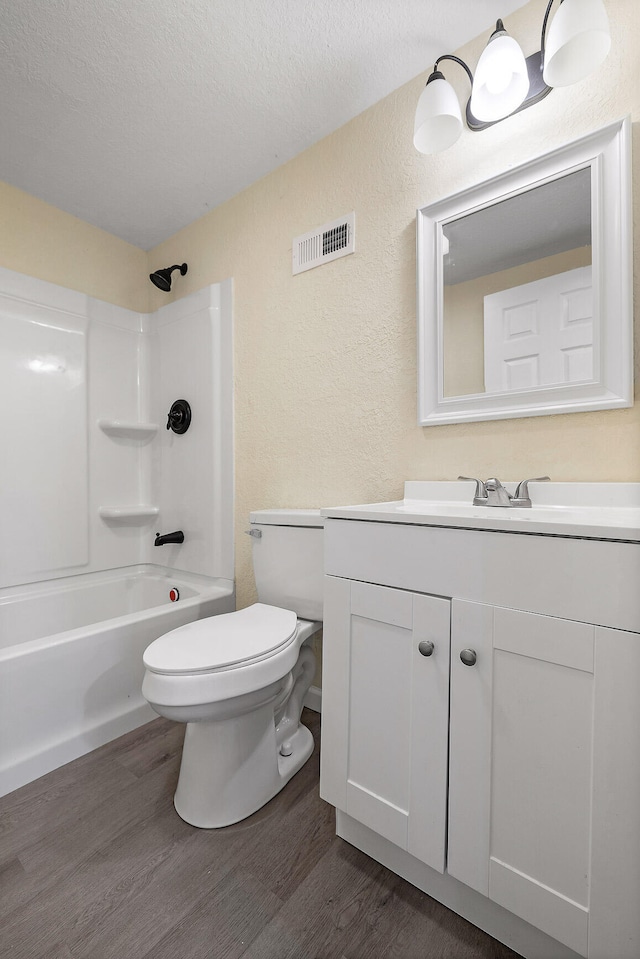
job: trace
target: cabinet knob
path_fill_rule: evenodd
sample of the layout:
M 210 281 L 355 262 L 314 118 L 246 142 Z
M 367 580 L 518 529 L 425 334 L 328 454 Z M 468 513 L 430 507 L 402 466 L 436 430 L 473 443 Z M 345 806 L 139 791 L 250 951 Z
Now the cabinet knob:
M 418 645 L 418 649 L 421 655 L 427 657 L 431 656 L 434 651 L 434 643 L 429 641 L 421 641 Z
M 462 662 L 465 666 L 472 666 L 476 664 L 477 658 L 476 652 L 473 650 L 468 648 L 464 649 L 460 652 L 460 658 Z

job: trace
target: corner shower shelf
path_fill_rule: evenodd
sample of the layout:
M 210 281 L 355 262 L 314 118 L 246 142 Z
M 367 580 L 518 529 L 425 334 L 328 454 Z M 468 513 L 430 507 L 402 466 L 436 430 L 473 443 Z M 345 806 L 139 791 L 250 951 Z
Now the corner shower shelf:
M 98 425 L 102 431 L 115 437 L 144 438 L 150 437 L 158 431 L 159 427 L 157 423 L 137 422 L 130 422 L 106 419 L 98 419 Z
M 101 518 L 108 520 L 118 520 L 123 521 L 141 519 L 146 517 L 151 518 L 159 515 L 159 507 L 151 505 L 144 505 L 129 506 L 99 507 L 98 512 Z

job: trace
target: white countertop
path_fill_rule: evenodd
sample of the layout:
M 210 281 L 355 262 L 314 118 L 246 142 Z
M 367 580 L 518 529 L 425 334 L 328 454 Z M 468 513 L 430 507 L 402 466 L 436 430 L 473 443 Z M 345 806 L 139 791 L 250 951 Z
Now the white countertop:
M 640 483 L 531 483 L 529 487 L 532 508 L 472 506 L 475 483 L 462 481 L 454 482 L 408 481 L 405 485 L 404 500 L 322 509 L 321 515 L 332 518 L 461 528 L 640 542 Z M 504 485 L 512 494 L 517 483 L 504 481 Z

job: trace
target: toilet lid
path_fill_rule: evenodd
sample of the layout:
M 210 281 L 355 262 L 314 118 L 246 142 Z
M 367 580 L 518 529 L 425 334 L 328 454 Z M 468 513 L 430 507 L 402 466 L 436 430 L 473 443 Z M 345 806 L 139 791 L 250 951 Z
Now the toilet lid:
M 213 616 L 187 624 L 165 634 L 154 641 L 145 651 L 143 659 L 146 668 L 157 673 L 204 672 L 246 663 L 253 660 L 264 659 L 289 643 L 296 633 L 297 619 L 296 612 L 263 604 L 255 604 L 240 611 Z

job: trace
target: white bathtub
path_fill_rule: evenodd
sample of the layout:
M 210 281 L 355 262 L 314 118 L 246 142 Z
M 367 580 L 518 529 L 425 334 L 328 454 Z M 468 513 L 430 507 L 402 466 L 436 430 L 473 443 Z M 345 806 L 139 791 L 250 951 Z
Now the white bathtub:
M 141 695 L 143 673 L 142 654 L 147 645 L 163 633 L 193 620 L 235 609 L 233 583 L 229 580 L 207 578 L 144 565 L 0 590 L 0 796 L 156 717 Z M 179 590 L 179 600 L 172 603 L 168 595 L 173 586 Z

